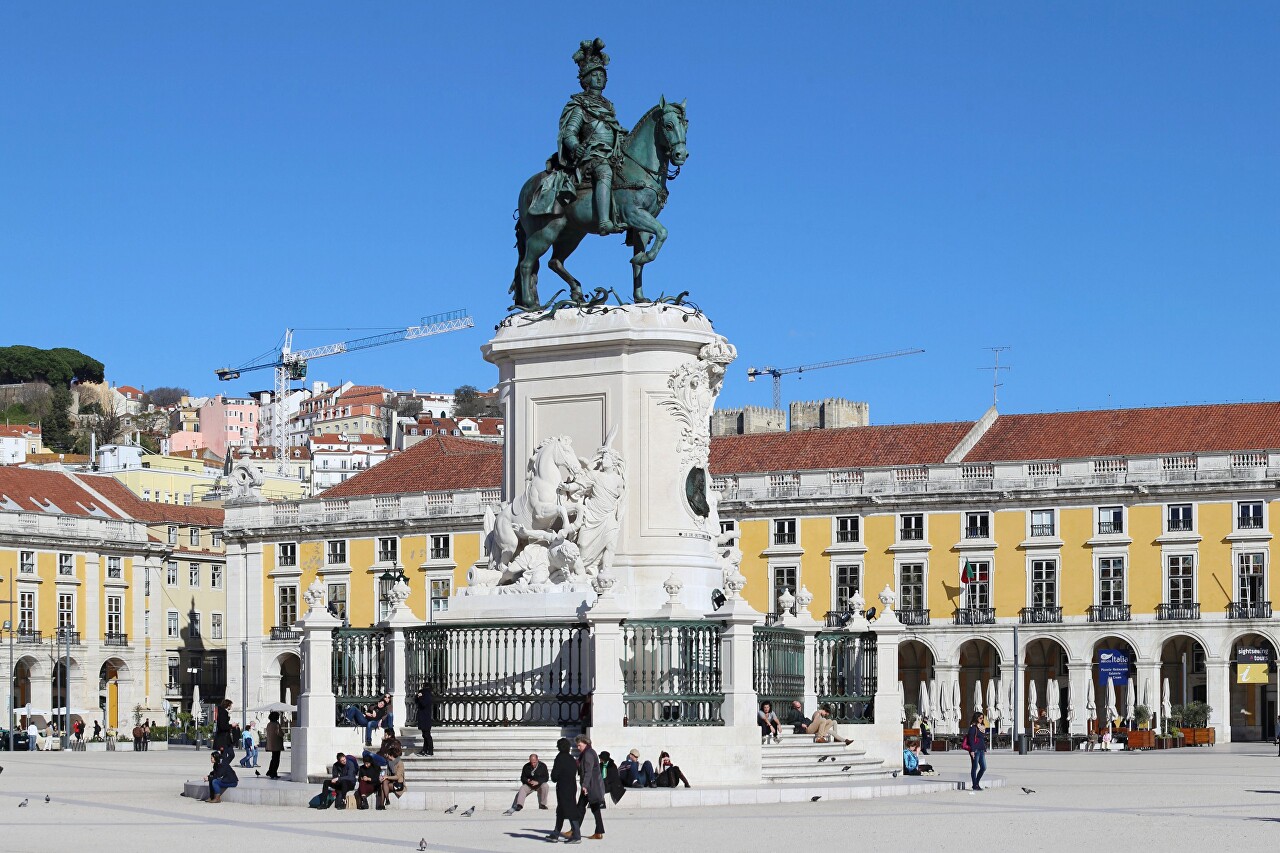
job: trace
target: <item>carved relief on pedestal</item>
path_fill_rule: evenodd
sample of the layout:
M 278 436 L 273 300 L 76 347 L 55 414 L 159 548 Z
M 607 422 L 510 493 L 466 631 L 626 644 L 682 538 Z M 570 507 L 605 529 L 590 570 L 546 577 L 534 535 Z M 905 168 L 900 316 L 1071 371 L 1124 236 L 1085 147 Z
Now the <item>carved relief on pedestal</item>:
M 705 470 L 709 460 L 710 444 L 709 417 L 722 387 L 726 368 L 737 357 L 736 348 L 722 336 L 717 336 L 716 340 L 703 346 L 697 359 L 686 363 L 671 373 L 668 379 L 669 397 L 661 401 L 661 405 L 677 419 L 681 427 L 680 438 L 675 448 L 683 469 L 697 468 Z

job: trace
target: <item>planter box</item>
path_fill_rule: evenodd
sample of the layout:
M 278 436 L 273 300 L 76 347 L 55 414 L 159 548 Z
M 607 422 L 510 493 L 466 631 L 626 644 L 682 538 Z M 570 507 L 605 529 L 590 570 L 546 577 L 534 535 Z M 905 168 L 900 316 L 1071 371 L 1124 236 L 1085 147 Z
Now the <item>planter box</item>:
M 950 750 L 949 742 L 945 739 L 935 739 L 930 747 L 930 752 L 946 752 Z
M 1181 730 L 1187 746 L 1211 746 L 1216 744 L 1216 730 L 1211 728 L 1182 728 Z
M 1140 730 L 1131 730 L 1127 736 L 1128 748 L 1132 750 L 1141 749 L 1150 749 L 1155 748 L 1155 737 L 1153 732 Z
M 1055 738 L 1054 743 L 1054 751 L 1059 751 L 1068 752 L 1072 751 L 1072 744 L 1071 739 Z
M 107 744 L 104 742 L 85 742 L 85 752 L 103 752 L 107 751 Z
M 920 734 L 920 729 L 904 728 L 903 731 L 903 738 L 919 738 Z

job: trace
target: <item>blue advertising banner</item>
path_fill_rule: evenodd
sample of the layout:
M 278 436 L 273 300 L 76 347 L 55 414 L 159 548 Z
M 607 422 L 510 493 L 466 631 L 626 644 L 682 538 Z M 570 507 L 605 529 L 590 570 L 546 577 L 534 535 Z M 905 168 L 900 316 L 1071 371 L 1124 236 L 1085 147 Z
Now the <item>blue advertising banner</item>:
M 1099 655 L 1099 672 L 1103 683 L 1109 682 L 1115 685 L 1121 685 L 1127 682 L 1130 673 L 1129 664 L 1129 657 L 1126 652 L 1111 650 L 1100 650 Z

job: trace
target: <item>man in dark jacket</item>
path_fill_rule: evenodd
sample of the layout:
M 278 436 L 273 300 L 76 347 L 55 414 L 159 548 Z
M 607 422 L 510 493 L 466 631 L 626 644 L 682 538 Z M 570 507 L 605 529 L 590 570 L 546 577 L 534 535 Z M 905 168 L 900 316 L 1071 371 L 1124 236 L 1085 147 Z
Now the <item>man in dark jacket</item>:
M 580 826 L 583 814 L 578 804 L 581 788 L 578 778 L 578 766 L 570 751 L 570 741 L 566 738 L 560 738 L 557 743 L 558 752 L 550 774 L 550 779 L 556 786 L 557 803 L 555 830 L 548 836 L 547 841 L 559 841 L 564 823 L 568 821 L 570 828 L 569 842 L 581 842 Z
M 434 703 L 432 691 L 430 684 L 424 681 L 422 686 L 415 698 L 416 714 L 416 724 L 420 731 L 423 745 L 418 755 L 429 756 L 434 754 L 434 749 L 431 731 L 433 723 Z
M 232 748 L 233 736 L 230 715 L 230 710 L 233 704 L 231 699 L 223 699 L 216 707 L 215 712 L 213 749 L 217 751 Z
M 322 785 L 322 790 L 331 790 L 335 797 L 335 807 L 339 809 L 346 809 L 346 794 L 356 788 L 359 760 L 354 756 L 337 753 L 336 760 L 331 769 L 330 778 Z
M 214 803 L 221 803 L 221 794 L 228 788 L 238 786 L 238 778 L 234 770 L 231 766 L 231 762 L 224 752 L 214 752 L 211 756 L 212 771 L 207 778 L 210 786 L 210 796 L 207 802 Z
M 617 763 L 613 761 L 608 751 L 601 751 L 599 755 L 603 779 L 604 789 L 616 805 L 621 800 L 626 791 L 625 787 L 622 782 Z
M 548 810 L 548 769 L 545 763 L 541 762 L 536 754 L 531 754 L 521 773 L 521 785 L 517 793 L 513 805 L 505 814 L 511 814 L 522 809 L 525 800 L 530 793 L 537 792 L 540 810 Z
M 579 753 L 579 766 L 581 777 L 581 798 L 578 811 L 585 816 L 585 809 L 589 808 L 595 820 L 595 829 L 590 838 L 596 840 L 602 839 L 604 835 L 604 827 L 601 813 L 605 806 L 605 792 L 604 781 L 599 758 L 592 747 L 590 738 L 585 735 L 578 735 L 575 740 Z

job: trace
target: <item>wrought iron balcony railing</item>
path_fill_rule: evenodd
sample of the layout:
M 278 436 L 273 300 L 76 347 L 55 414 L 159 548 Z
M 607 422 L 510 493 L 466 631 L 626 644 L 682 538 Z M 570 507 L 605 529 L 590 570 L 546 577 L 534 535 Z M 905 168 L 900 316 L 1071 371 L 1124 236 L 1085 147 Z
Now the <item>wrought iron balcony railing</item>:
M 965 539 L 986 539 L 990 538 L 990 528 L 986 526 L 970 526 L 965 528 Z
M 1033 524 L 1031 527 L 1031 537 L 1049 537 L 1055 535 L 1055 528 L 1053 524 Z
M 78 646 L 81 644 L 81 635 L 79 631 L 64 628 L 60 628 L 51 638 L 55 642 Z
M 1200 609 L 1200 603 L 1162 603 L 1157 605 L 1157 619 L 1162 621 L 1169 620 L 1197 620 L 1201 618 Z
M 122 647 L 128 645 L 128 634 L 119 632 L 106 632 L 104 635 L 104 646 L 117 646 Z
M 995 624 L 995 609 L 991 607 L 967 607 L 957 609 L 954 614 L 955 625 L 982 625 Z
M 38 644 L 43 643 L 43 635 L 41 631 L 30 629 L 19 628 L 15 637 L 17 643 Z
M 1088 607 L 1088 621 L 1093 622 L 1126 622 L 1131 620 L 1131 605 L 1125 604 L 1123 605 L 1096 605 Z
M 1168 530 L 1171 532 L 1183 532 L 1192 530 L 1192 519 L 1188 518 L 1172 518 L 1168 520 Z
M 285 626 L 273 626 L 270 631 L 270 640 L 299 641 L 302 637 L 302 632 L 294 628 Z
M 1272 617 L 1272 607 L 1269 601 L 1261 602 L 1232 602 L 1227 607 L 1227 615 L 1229 619 L 1266 619 Z
M 905 626 L 926 626 L 930 625 L 930 610 L 927 608 L 901 608 L 894 611 L 900 622 Z
M 1098 524 L 1098 535 L 1118 534 L 1123 533 L 1123 522 L 1119 521 L 1100 521 Z
M 1021 624 L 1054 624 L 1062 622 L 1062 608 L 1058 606 L 1034 606 L 1021 609 L 1019 614 Z
M 900 531 L 900 541 L 918 541 L 923 540 L 923 528 L 902 528 Z
M 1241 530 L 1249 530 L 1262 529 L 1263 525 L 1263 519 L 1259 516 L 1240 516 L 1237 520 L 1237 528 Z

